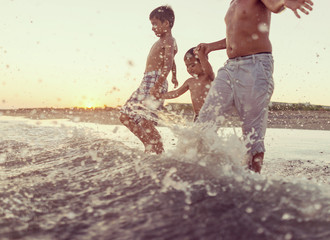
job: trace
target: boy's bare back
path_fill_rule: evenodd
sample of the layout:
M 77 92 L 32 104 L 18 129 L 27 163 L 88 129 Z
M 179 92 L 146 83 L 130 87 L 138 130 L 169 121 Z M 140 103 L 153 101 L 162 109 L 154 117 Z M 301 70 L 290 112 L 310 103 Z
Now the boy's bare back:
M 146 64 L 145 73 L 155 71 L 162 71 L 165 66 L 166 62 L 165 60 L 165 56 L 167 56 L 167 58 L 174 59 L 174 57 L 177 52 L 177 47 L 175 39 L 170 35 L 161 38 L 157 41 L 154 44 L 151 48 L 148 56 Z

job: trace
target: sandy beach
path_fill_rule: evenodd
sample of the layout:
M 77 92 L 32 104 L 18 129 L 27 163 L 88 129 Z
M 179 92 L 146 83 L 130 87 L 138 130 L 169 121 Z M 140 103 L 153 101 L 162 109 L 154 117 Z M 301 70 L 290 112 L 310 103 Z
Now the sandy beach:
M 116 125 L 121 124 L 118 119 L 119 111 L 117 108 L 98 108 L 94 109 L 72 108 L 59 109 L 51 108 L 38 108 L 36 109 L 26 109 L 4 110 L 0 110 L 0 115 L 25 117 L 37 120 L 50 119 L 68 119 L 75 122 L 87 122 Z M 314 110 L 310 111 L 306 110 L 269 110 L 268 128 L 302 129 L 323 130 L 330 130 L 330 111 L 324 110 Z M 183 124 L 192 121 L 193 113 L 189 111 L 178 113 L 174 111 L 163 111 L 160 115 L 162 120 L 168 124 L 175 123 L 182 123 Z M 239 127 L 241 123 L 236 113 L 233 112 L 228 120 L 227 126 Z

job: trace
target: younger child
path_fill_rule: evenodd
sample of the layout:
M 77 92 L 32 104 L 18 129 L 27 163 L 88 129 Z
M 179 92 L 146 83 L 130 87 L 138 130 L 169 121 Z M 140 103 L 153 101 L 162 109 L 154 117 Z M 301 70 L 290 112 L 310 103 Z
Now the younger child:
M 191 99 L 193 108 L 195 114 L 194 121 L 196 121 L 198 117 L 199 112 L 203 105 L 206 97 L 210 88 L 212 82 L 214 78 L 214 74 L 211 66 L 205 53 L 204 49 L 199 49 L 198 51 L 194 48 L 192 48 L 185 53 L 184 59 L 188 73 L 193 77 L 186 80 L 182 86 L 176 90 L 161 94 L 161 99 L 171 99 L 179 97 L 187 91 L 190 90 Z
M 121 109 L 120 121 L 134 134 L 140 139 L 144 145 L 146 152 L 153 152 L 159 154 L 164 151 L 161 137 L 155 126 L 156 126 L 158 117 L 156 111 L 160 109 L 163 106 L 164 100 L 159 99 L 159 94 L 167 92 L 168 84 L 166 79 L 170 71 L 172 70 L 173 77 L 172 81 L 176 87 L 177 85 L 175 70 L 174 57 L 177 52 L 177 46 L 175 40 L 172 36 L 171 30 L 174 23 L 174 13 L 170 6 L 162 6 L 153 10 L 150 14 L 149 18 L 152 25 L 152 29 L 159 40 L 155 42 L 150 51 L 147 59 L 144 77 L 138 89 L 134 92 Z

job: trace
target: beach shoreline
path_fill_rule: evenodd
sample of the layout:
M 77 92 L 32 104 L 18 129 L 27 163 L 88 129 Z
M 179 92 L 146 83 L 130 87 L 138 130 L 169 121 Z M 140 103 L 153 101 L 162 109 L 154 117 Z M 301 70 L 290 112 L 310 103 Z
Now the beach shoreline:
M 0 116 L 24 117 L 36 120 L 57 119 L 68 119 L 74 122 L 85 122 L 103 124 L 120 125 L 119 116 L 119 108 L 97 108 L 93 109 L 75 108 L 32 108 L 30 109 L 20 109 L 0 110 Z M 330 111 L 322 110 L 270 110 L 269 113 L 268 124 L 268 128 L 300 129 L 321 130 L 330 130 Z M 168 124 L 183 124 L 192 122 L 193 114 L 192 112 L 188 111 L 178 113 L 175 111 L 170 111 L 166 110 L 161 112 L 161 119 Z M 229 117 L 226 127 L 241 127 L 241 122 L 234 111 Z

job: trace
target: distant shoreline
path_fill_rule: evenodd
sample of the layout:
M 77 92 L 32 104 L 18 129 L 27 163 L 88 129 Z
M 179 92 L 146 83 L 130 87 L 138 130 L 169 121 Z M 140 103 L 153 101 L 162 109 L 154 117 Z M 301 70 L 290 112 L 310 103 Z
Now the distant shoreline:
M 330 130 L 330 109 L 325 109 L 321 106 L 305 105 L 275 105 L 270 106 L 268 124 L 269 128 L 301 129 L 324 130 Z M 0 115 L 7 116 L 25 117 L 36 120 L 55 119 L 68 119 L 75 122 L 87 122 L 105 124 L 120 125 L 119 116 L 119 108 L 104 107 L 106 108 L 94 108 L 90 109 L 80 108 L 34 108 L 6 109 L 0 110 Z M 193 114 L 190 104 L 168 104 L 164 110 L 160 115 L 169 124 L 173 123 L 192 122 Z M 229 116 L 227 126 L 240 127 L 241 123 L 236 113 L 234 112 Z

